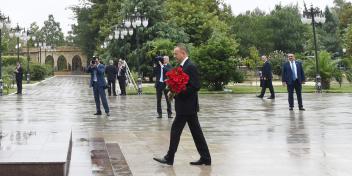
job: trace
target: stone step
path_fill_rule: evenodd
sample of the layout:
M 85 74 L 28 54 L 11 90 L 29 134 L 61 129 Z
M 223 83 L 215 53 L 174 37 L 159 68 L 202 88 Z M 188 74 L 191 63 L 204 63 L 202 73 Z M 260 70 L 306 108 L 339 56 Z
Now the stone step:
M 90 149 L 91 153 L 92 171 L 93 175 L 96 176 L 115 176 L 115 175 L 113 171 L 109 156 L 105 142 L 104 138 L 91 138 L 89 141 Z
M 125 159 L 120 147 L 117 143 L 108 143 L 107 145 L 106 143 L 108 154 L 109 154 L 109 158 L 112 165 L 113 170 L 116 176 L 132 176 L 132 173 Z

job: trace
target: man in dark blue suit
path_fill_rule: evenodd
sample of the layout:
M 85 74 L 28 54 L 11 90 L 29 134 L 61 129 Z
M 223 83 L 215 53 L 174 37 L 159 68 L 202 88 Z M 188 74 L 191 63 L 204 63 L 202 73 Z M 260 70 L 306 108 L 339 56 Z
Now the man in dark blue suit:
M 262 89 L 261 94 L 256 97 L 261 98 L 263 98 L 267 87 L 268 88 L 269 88 L 271 95 L 268 99 L 275 99 L 275 95 L 272 83 L 272 67 L 268 60 L 267 56 L 264 55 L 260 58 L 262 59 L 264 63 L 262 68 L 261 85 Z
M 90 87 L 93 87 L 93 92 L 96 105 L 96 113 L 93 115 L 102 115 L 102 113 L 100 107 L 100 98 L 101 100 L 107 116 L 110 116 L 109 112 L 109 108 L 105 92 L 106 83 L 104 75 L 105 71 L 105 65 L 101 64 L 98 57 L 93 57 L 93 59 L 87 69 L 88 72 L 91 73 Z
M 302 64 L 301 62 L 295 60 L 295 58 L 294 54 L 288 54 L 288 62 L 287 62 L 283 65 L 282 78 L 283 85 L 287 85 L 288 94 L 289 108 L 292 112 L 294 106 L 294 102 L 293 93 L 295 89 L 297 97 L 299 107 L 299 111 L 300 110 L 304 111 L 305 109 L 303 107 L 301 89 L 302 91 L 302 84 L 305 84 L 305 78 L 303 69 Z

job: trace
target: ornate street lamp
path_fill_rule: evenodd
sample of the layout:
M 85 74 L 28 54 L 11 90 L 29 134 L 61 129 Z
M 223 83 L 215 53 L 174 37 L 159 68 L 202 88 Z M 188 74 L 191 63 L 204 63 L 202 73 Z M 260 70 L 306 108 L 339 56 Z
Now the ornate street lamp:
M 41 49 L 43 48 L 43 50 L 46 46 L 46 43 L 41 41 L 37 41 L 37 43 L 35 43 L 35 47 L 39 48 L 39 56 L 38 61 L 40 65 L 42 64 L 41 59 L 41 53 L 42 53 Z
M 316 86 L 317 92 L 321 92 L 322 88 L 321 83 L 321 79 L 319 67 L 318 51 L 317 44 L 316 35 L 316 31 L 315 27 L 316 23 L 325 23 L 325 17 L 322 11 L 318 8 L 314 8 L 312 4 L 309 10 L 304 3 L 305 10 L 304 8 L 303 14 L 301 19 L 302 23 L 307 24 L 312 24 L 313 29 L 314 43 L 315 50 L 316 68 Z
M 137 52 L 138 77 L 140 77 L 140 63 L 139 65 L 140 60 L 140 56 L 139 49 L 140 51 L 139 34 L 139 29 L 144 27 L 145 28 L 147 27 L 149 23 L 148 18 L 147 18 L 145 13 L 143 14 L 140 13 L 137 7 L 136 8 L 135 6 L 133 14 L 128 14 L 121 24 L 114 27 L 113 35 L 109 35 L 109 39 L 111 40 L 116 39 L 120 39 L 122 40 L 126 38 L 126 36 L 132 36 L 135 32 L 138 54 Z
M 15 32 L 11 34 L 11 37 L 16 37 L 17 39 L 17 43 L 16 47 L 17 51 L 17 61 L 20 62 L 19 57 L 19 52 L 21 45 L 19 42 L 20 42 L 20 37 L 22 33 L 25 29 L 18 26 L 20 25 L 16 24 L 18 25 L 14 28 L 11 28 L 11 31 Z
M 137 54 L 138 75 L 138 77 L 141 77 L 140 72 L 140 62 L 139 64 L 140 58 L 140 54 L 139 49 L 140 51 L 139 36 L 139 29 L 145 27 L 145 28 L 147 27 L 149 23 L 148 18 L 147 18 L 145 13 L 143 14 L 140 13 L 137 7 L 136 8 L 135 6 L 134 11 L 129 17 L 128 15 L 125 21 L 124 19 L 124 25 L 127 29 L 131 27 L 134 29 L 135 29 L 136 39 L 138 53 Z M 130 30 L 123 30 L 123 34 L 130 33 Z M 131 36 L 133 34 L 133 30 L 132 32 Z
M 31 83 L 30 82 L 30 69 L 29 65 L 30 61 L 29 44 L 28 40 L 29 41 L 30 40 L 34 41 L 36 38 L 36 37 L 32 35 L 35 33 L 29 30 L 24 30 L 24 32 L 22 38 L 26 43 L 27 45 L 27 84 Z
M 2 71 L 2 56 L 1 58 L 2 52 L 1 44 L 2 38 L 2 29 L 3 27 L 10 28 L 10 22 L 9 17 L 4 16 L 0 11 L 0 96 L 4 95 L 3 94 L 3 88 Z

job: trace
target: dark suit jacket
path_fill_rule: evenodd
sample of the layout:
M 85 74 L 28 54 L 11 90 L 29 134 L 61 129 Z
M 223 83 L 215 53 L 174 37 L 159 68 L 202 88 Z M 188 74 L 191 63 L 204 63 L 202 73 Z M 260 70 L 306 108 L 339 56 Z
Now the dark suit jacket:
M 106 67 L 105 72 L 107 76 L 107 78 L 109 81 L 113 81 L 117 79 L 118 69 L 117 70 L 116 66 L 112 65 L 110 65 Z
M 262 72 L 262 78 L 268 79 L 272 79 L 272 67 L 270 63 L 268 62 L 270 61 L 266 61 L 263 65 Z
M 16 80 L 21 80 L 22 82 L 23 76 L 23 71 L 22 66 L 20 66 L 17 71 L 19 72 L 15 72 L 16 76 Z
M 126 67 L 123 67 L 120 71 L 120 76 L 118 76 L 118 79 L 121 80 L 126 80 Z
M 155 87 L 161 86 L 159 82 L 160 81 L 161 71 L 161 67 L 159 66 L 155 67 L 154 68 L 154 73 L 156 78 L 155 83 Z M 163 81 L 165 81 L 167 79 L 166 74 L 166 73 L 172 69 L 171 65 L 169 64 L 165 65 L 164 64 L 163 71 Z
M 199 75 L 198 71 L 195 65 L 188 59 L 184 64 L 183 66 L 183 70 L 188 76 L 189 74 L 189 81 L 187 85 L 187 89 L 184 91 L 175 96 L 175 110 L 177 115 L 196 115 L 199 110 L 198 91 L 199 91 L 201 87 Z
M 96 72 L 97 76 L 97 82 L 98 86 L 103 87 L 106 85 L 105 76 L 104 78 L 105 69 L 105 65 L 101 64 L 100 64 L 96 67 L 94 67 L 88 66 L 87 71 L 88 73 L 92 73 L 91 74 L 90 86 L 93 86 L 93 81 L 94 73 L 94 69 L 97 73 Z
M 289 61 L 283 65 L 282 78 L 282 82 L 286 82 L 286 84 L 291 85 L 295 82 L 294 81 L 293 78 L 292 80 L 293 74 L 290 63 Z M 297 73 L 297 79 L 300 85 L 303 81 L 305 81 L 305 77 L 303 69 L 302 63 L 298 61 L 295 61 L 296 65 Z

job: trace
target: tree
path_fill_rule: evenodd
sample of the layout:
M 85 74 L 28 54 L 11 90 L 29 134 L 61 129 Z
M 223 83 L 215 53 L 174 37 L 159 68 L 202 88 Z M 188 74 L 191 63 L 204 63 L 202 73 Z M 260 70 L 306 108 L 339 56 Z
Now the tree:
M 83 51 L 90 59 L 94 54 L 94 52 L 96 48 L 98 39 L 98 35 L 99 29 L 97 25 L 92 24 L 93 18 L 91 14 L 92 14 L 92 8 L 88 7 L 73 7 L 72 10 L 74 11 L 76 19 L 77 19 L 77 25 L 73 25 L 73 33 L 75 34 L 74 43 L 76 43 Z
M 195 60 L 199 67 L 200 72 L 202 76 L 203 85 L 207 85 L 208 89 L 215 90 L 222 90 L 230 81 L 230 80 L 234 78 L 236 73 L 236 64 L 235 57 L 238 51 L 238 45 L 236 41 L 224 33 L 220 33 L 214 32 L 208 42 L 195 49 L 191 53 L 191 57 Z
M 60 26 L 60 23 L 55 21 L 54 17 L 53 15 L 49 15 L 48 18 L 48 20 L 44 21 L 44 25 L 41 29 L 41 33 L 42 33 L 46 43 L 51 45 L 60 46 L 64 44 L 64 35 Z
M 239 54 L 243 57 L 248 57 L 250 53 L 249 48 L 255 46 L 259 51 L 259 53 L 268 53 L 274 49 L 273 36 L 273 30 L 269 22 L 269 17 L 258 9 L 252 12 L 247 12 L 246 14 L 242 14 L 234 18 L 231 24 L 231 32 L 235 35 L 238 40 L 240 44 L 239 50 Z
M 352 25 L 351 25 L 347 28 L 346 32 L 347 31 L 345 35 L 344 36 L 344 40 L 346 48 L 347 53 L 350 57 L 352 54 Z
M 332 78 L 334 78 L 338 81 L 342 81 L 342 72 L 338 69 L 337 65 L 338 61 L 334 60 L 331 59 L 331 54 L 326 51 L 321 51 L 319 54 L 319 65 L 320 71 L 319 73 L 321 77 L 322 89 L 329 89 Z M 315 66 L 316 64 L 314 59 L 310 59 L 305 61 L 304 68 L 305 72 L 308 77 L 314 78 L 316 74 L 316 68 Z
M 303 51 L 303 44 L 306 39 L 303 34 L 307 28 L 302 24 L 300 16 L 299 8 L 296 6 L 287 6 L 283 7 L 280 5 L 276 5 L 275 9 L 271 13 L 270 26 L 272 27 L 274 35 L 273 34 L 274 50 L 280 50 L 286 53 L 294 53 Z
M 174 23 L 178 26 L 182 26 L 184 30 L 189 36 L 189 42 L 195 44 L 193 45 L 198 46 L 206 42 L 210 37 L 213 31 L 213 27 L 214 23 L 209 22 L 215 19 L 220 10 L 219 7 L 219 3 L 215 0 L 207 0 L 197 1 L 181 0 L 177 1 L 171 0 L 165 0 L 165 8 L 167 13 L 166 18 L 167 22 L 172 24 Z
M 321 40 L 322 49 L 333 53 L 339 52 L 342 50 L 341 45 L 341 41 L 339 37 L 339 32 L 338 27 L 339 23 L 338 22 L 338 18 L 335 14 L 331 13 L 329 8 L 327 6 L 325 10 L 325 15 L 326 21 L 322 26 L 322 30 L 319 37 Z

